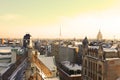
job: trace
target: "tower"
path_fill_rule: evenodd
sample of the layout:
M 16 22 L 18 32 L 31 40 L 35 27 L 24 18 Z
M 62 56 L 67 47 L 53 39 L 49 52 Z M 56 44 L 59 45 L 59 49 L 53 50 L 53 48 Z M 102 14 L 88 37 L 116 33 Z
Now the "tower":
M 86 53 L 87 55 L 88 46 L 89 42 L 86 36 L 85 38 L 82 42 L 83 48 L 83 53 L 82 51 L 83 57 Z
M 97 40 L 100 41 L 102 40 L 102 34 L 100 30 L 99 31 L 97 35 Z
M 31 35 L 30 34 L 26 34 L 25 36 L 24 34 L 23 41 L 23 47 L 27 48 L 30 44 L 31 46 L 30 39 Z

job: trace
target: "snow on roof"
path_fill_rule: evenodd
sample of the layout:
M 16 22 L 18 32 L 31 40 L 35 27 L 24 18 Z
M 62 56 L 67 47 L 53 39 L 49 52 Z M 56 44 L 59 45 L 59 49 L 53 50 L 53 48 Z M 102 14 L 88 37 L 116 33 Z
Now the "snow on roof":
M 54 57 L 47 57 L 43 56 L 41 57 L 40 55 L 39 59 L 47 66 L 45 67 L 48 67 L 51 71 L 56 69 L 55 62 L 54 61 Z
M 115 60 L 120 59 L 120 58 L 107 58 L 105 59 L 109 61 L 110 60 Z
M 63 65 L 71 70 L 82 70 L 82 67 L 77 64 L 72 64 L 68 61 L 63 61 L 62 63 Z
M 117 48 L 118 44 L 114 44 L 111 48 Z
M 75 45 L 82 45 L 82 42 L 75 42 Z
M 103 48 L 104 52 L 115 52 L 116 54 L 117 50 L 114 48 Z
M 68 45 L 68 48 L 74 48 L 72 49 L 79 48 L 71 45 Z
M 88 46 L 89 48 L 98 49 L 99 49 L 99 46 Z
M 106 52 L 116 52 L 118 51 L 114 48 L 103 48 L 103 51 Z M 89 46 L 89 48 L 95 49 L 99 49 L 99 46 Z

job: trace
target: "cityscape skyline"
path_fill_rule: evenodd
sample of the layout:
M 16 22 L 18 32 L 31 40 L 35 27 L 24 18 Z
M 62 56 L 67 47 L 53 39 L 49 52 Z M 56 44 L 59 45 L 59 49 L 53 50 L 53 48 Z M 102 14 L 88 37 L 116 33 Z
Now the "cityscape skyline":
M 118 0 L 73 0 L 67 1 L 69 0 L 62 0 L 58 1 L 54 0 L 43 0 L 45 1 L 39 0 L 34 1 L 30 0 L 22 0 L 18 1 L 14 0 L 11 1 L 7 0 L 1 0 L 0 3 L 0 28 L 1 26 L 0 33 L 0 37 L 16 38 L 21 38 L 24 34 L 29 33 L 34 37 L 37 38 L 58 38 L 60 33 L 60 26 L 61 28 L 61 37 L 64 38 L 83 38 L 86 36 L 89 38 L 96 38 L 98 32 L 101 30 L 103 37 L 103 39 L 112 39 L 117 38 L 115 39 L 120 39 L 120 31 L 119 33 L 120 25 L 120 1 Z

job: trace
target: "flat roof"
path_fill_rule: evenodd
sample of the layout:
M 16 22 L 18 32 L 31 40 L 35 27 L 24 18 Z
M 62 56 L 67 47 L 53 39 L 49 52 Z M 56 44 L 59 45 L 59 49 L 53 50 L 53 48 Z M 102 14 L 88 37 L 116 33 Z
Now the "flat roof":
M 115 60 L 120 59 L 120 58 L 106 58 L 106 60 Z
M 117 50 L 114 48 L 103 48 L 103 51 L 106 52 L 115 52 L 116 54 Z M 89 48 L 95 49 L 99 49 L 99 46 L 89 46 Z
M 77 47 L 72 45 L 68 45 L 68 48 L 79 48 Z
M 71 70 L 82 70 L 82 66 L 81 66 L 77 64 L 70 63 L 69 61 L 63 61 L 62 64 L 66 67 Z
M 117 50 L 114 48 L 103 48 L 104 52 L 113 52 L 117 53 Z
M 99 46 L 88 46 L 89 48 L 98 49 L 99 49 Z

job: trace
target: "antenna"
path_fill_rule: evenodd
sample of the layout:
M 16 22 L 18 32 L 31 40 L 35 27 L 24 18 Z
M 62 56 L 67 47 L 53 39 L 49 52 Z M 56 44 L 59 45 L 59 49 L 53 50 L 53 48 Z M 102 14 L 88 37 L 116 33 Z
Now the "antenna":
M 59 36 L 59 43 L 61 40 L 61 34 L 62 36 L 61 30 L 61 26 L 63 25 L 60 25 Z
M 116 37 L 114 34 L 113 38 L 114 36 L 114 40 L 115 42 L 115 37 Z

